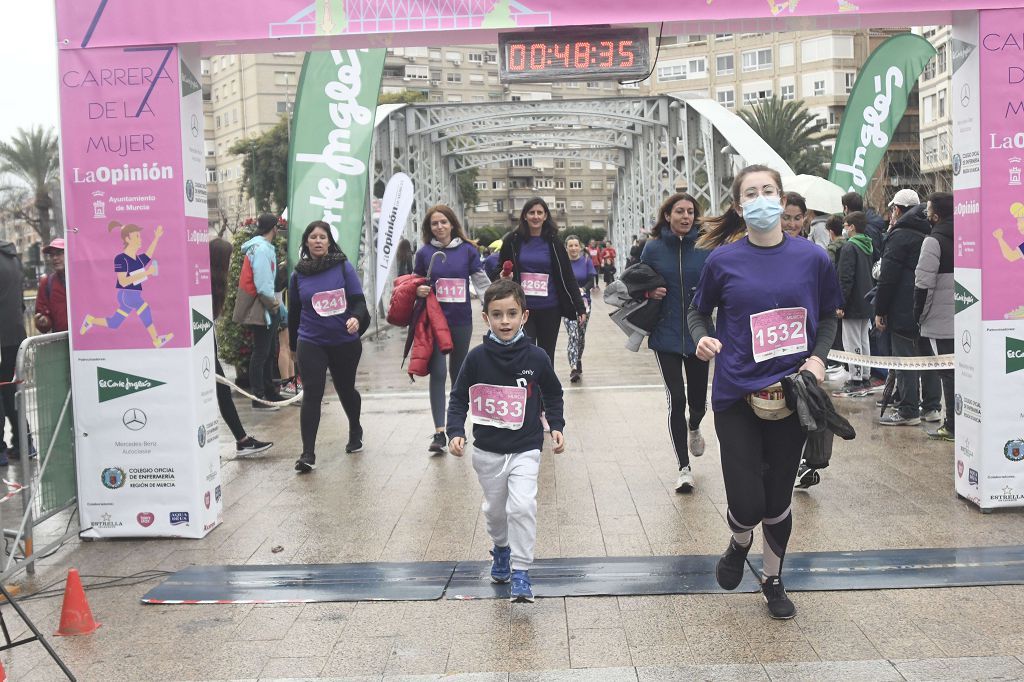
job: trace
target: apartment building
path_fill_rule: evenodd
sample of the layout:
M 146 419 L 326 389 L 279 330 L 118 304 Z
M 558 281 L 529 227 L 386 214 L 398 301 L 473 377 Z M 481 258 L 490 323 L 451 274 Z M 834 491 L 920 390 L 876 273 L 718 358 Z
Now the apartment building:
M 651 93 L 711 98 L 733 112 L 776 96 L 785 101 L 801 101 L 827 133 L 838 134 L 848 98 L 856 81 L 860 67 L 879 44 L 899 30 L 871 30 L 787 32 L 666 36 L 660 40 L 657 64 L 650 80 Z M 908 178 L 917 178 L 918 133 L 917 91 L 911 93 L 906 115 L 895 133 L 886 158 L 868 192 L 868 202 L 876 206 L 885 205 L 897 187 L 918 185 L 916 180 L 908 184 Z M 824 146 L 831 148 L 835 140 L 825 140 Z
M 916 30 L 936 48 L 937 54 L 925 68 L 919 80 L 920 100 L 920 169 L 927 185 L 934 191 L 952 191 L 952 123 L 950 101 L 952 82 L 951 45 L 952 33 L 951 26 L 929 26 Z

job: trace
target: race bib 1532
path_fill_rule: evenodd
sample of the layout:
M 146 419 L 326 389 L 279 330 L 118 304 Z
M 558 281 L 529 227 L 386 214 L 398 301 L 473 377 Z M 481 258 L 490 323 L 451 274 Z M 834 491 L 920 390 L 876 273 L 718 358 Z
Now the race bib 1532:
M 774 309 L 751 315 L 750 319 L 753 358 L 757 363 L 768 359 L 806 351 L 808 347 L 806 323 L 807 311 L 802 307 Z

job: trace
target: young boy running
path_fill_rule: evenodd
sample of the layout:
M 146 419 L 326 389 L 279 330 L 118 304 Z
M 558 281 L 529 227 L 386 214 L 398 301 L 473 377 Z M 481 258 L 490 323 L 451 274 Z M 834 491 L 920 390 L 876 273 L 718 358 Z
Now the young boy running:
M 541 423 L 542 408 L 550 425 L 554 453 L 564 451 L 564 428 L 562 388 L 546 353 L 524 334 L 523 327 L 529 314 L 525 307 L 525 296 L 520 285 L 511 280 L 497 280 L 485 291 L 483 318 L 489 328 L 482 344 L 469 351 L 450 396 L 446 428 L 451 454 L 461 457 L 466 449 L 465 420 L 468 412 L 473 428 L 474 445 L 473 464 L 484 492 L 483 510 L 489 534 L 493 541 L 491 579 L 495 583 L 511 582 L 511 602 L 534 602 L 529 573 L 536 539 L 537 481 L 544 430 Z

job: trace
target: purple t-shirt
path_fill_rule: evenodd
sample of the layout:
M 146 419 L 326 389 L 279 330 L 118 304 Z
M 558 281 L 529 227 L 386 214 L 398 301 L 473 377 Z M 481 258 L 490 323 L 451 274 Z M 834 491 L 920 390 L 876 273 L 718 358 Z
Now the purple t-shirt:
M 135 259 L 124 253 L 119 253 L 114 260 L 114 269 L 115 273 L 124 273 L 132 275 L 139 271 L 145 269 L 151 261 L 150 257 L 146 253 L 139 254 Z M 142 291 L 142 283 L 138 282 L 126 286 L 122 286 L 119 281 L 115 281 L 115 287 L 119 289 L 136 290 Z
M 301 307 L 298 339 L 324 346 L 333 346 L 359 340 L 358 332 L 351 335 L 347 330 L 347 320 L 351 318 L 351 296 L 363 295 L 361 284 L 352 263 L 346 260 L 343 264 L 313 275 L 297 274 L 298 300 Z M 289 300 L 289 305 L 294 305 L 296 301 Z
M 527 237 L 520 251 L 519 260 L 521 283 L 526 293 L 526 307 L 530 310 L 545 310 L 559 307 L 559 303 L 555 287 L 558 286 L 555 270 L 556 264 L 552 262 L 551 247 L 547 241 L 541 237 Z M 546 289 L 546 295 L 536 295 Z
M 582 295 L 589 309 L 591 305 L 591 300 L 589 284 L 597 274 L 596 270 L 591 259 L 582 253 L 579 259 L 571 262 L 573 273 L 579 287 L 582 291 Z
M 748 394 L 771 385 L 800 368 L 813 349 L 819 320 L 823 313 L 840 308 L 843 301 L 837 277 L 827 252 L 809 240 L 786 237 L 780 245 L 766 248 L 754 246 L 745 238 L 713 250 L 705 263 L 692 304 L 705 316 L 718 308 L 715 337 L 722 341 L 722 349 L 716 358 L 713 383 L 712 410 L 721 412 Z
M 472 314 L 469 283 L 470 274 L 483 270 L 483 263 L 477 249 L 469 243 L 461 242 L 457 245 L 443 249 L 446 258 L 443 262 L 439 256 L 435 261 L 431 273 L 431 283 L 434 287 L 443 312 L 450 327 L 472 326 Z M 416 252 L 414 273 L 425 277 L 432 254 L 442 250 L 430 244 L 425 244 Z

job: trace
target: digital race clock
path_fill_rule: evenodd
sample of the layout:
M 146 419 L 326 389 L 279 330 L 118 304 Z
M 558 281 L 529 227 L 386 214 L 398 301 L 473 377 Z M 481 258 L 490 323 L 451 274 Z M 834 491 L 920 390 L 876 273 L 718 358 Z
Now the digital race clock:
M 621 79 L 647 76 L 650 70 L 650 57 L 647 28 L 587 27 L 569 27 L 563 29 L 499 34 L 500 77 L 503 82 Z

